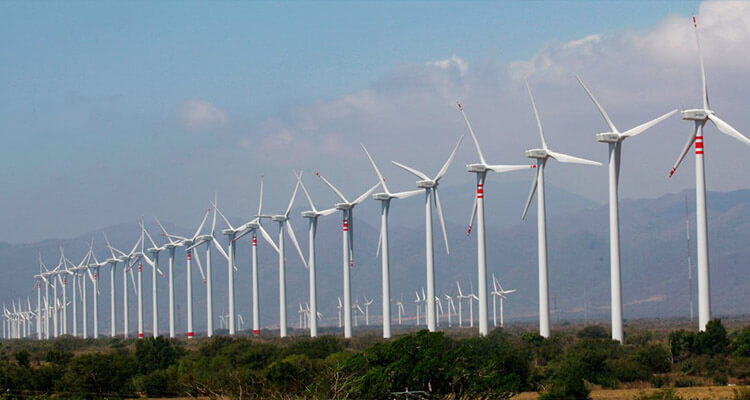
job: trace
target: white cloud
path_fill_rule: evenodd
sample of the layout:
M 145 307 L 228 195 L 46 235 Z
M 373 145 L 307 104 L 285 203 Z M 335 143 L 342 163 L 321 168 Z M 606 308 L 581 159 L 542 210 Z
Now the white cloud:
M 216 124 L 225 124 L 228 120 L 228 116 L 226 112 L 216 107 L 207 101 L 194 99 L 186 101 L 179 105 L 176 110 L 177 115 L 181 122 L 189 129 L 201 129 Z
M 462 59 L 454 54 L 453 54 L 451 58 L 447 59 L 431 61 L 427 62 L 426 65 L 436 67 L 445 70 L 457 70 L 462 77 L 468 69 L 468 64 Z
M 522 80 L 528 75 L 549 143 L 555 150 L 605 162 L 607 152 L 592 136 L 607 127 L 575 79 L 576 73 L 585 81 L 620 129 L 627 129 L 675 108 L 687 108 L 699 104 L 699 70 L 693 25 L 689 18 L 670 16 L 648 31 L 628 31 L 611 35 L 589 34 L 573 41 L 550 41 L 531 58 L 507 63 L 472 64 L 472 69 L 459 55 L 422 64 L 405 64 L 375 82 L 371 87 L 288 111 L 262 126 L 258 157 L 285 165 L 310 164 L 317 168 L 334 169 L 362 157 L 358 144 L 363 141 L 374 155 L 436 169 L 443 153 L 447 155 L 459 135 L 468 133 L 454 102 L 462 100 L 487 157 L 498 163 L 526 163 L 523 150 L 538 145 L 535 122 Z M 737 129 L 750 135 L 750 119 L 744 111 L 750 83 L 746 66 L 750 59 L 750 3 L 727 3 L 709 2 L 701 5 L 698 19 L 713 108 Z M 655 196 L 693 186 L 694 177 L 687 160 L 676 178 L 666 179 L 690 128 L 675 116 L 648 133 L 627 143 L 624 156 L 623 197 Z M 729 190 L 750 186 L 750 175 L 718 173 L 739 170 L 750 151 L 709 127 L 707 132 L 711 155 L 709 162 L 710 190 Z M 606 168 L 584 170 L 579 167 L 553 165 L 548 174 L 555 184 L 603 201 L 606 197 Z M 473 147 L 465 144 L 456 159 L 456 165 L 476 160 Z M 339 180 L 354 177 L 355 172 L 346 168 L 337 170 Z

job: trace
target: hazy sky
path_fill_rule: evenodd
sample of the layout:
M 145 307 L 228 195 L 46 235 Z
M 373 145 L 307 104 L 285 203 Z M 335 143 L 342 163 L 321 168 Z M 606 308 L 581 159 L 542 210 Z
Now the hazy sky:
M 283 3 L 241 2 L 0 2 L 0 130 L 4 142 L 0 148 L 0 241 L 21 242 L 68 236 L 153 214 L 178 224 L 192 227 L 215 189 L 228 215 L 249 215 L 256 206 L 258 177 L 265 173 L 267 211 L 284 208 L 293 185 L 292 168 L 305 170 L 314 195 L 324 204 L 334 200 L 328 190 L 310 177 L 318 169 L 348 192 L 360 191 L 376 182 L 358 144 L 365 143 L 396 187 L 413 188 L 413 179 L 387 164 L 394 159 L 435 173 L 465 128 L 454 102 L 461 99 L 491 163 L 525 163 L 523 150 L 540 145 L 522 78 L 528 75 L 552 149 L 605 162 L 607 147 L 596 142 L 593 134 L 606 130 L 603 121 L 574 79 L 580 75 L 622 130 L 675 108 L 693 107 L 699 104 L 699 74 L 696 45 L 690 14 L 697 14 L 706 63 L 712 108 L 740 131 L 750 133 L 745 96 L 750 90 L 750 3 L 696 2 L 339 2 Z M 625 143 L 621 194 L 625 197 L 653 197 L 694 186 L 694 161 L 689 156 L 672 180 L 666 176 L 687 138 L 691 125 L 675 116 L 652 131 Z M 750 187 L 750 178 L 745 172 L 750 149 L 708 127 L 706 133 L 708 190 L 731 190 Z M 547 173 L 549 182 L 603 203 L 606 198 L 606 168 L 551 165 Z M 477 158 L 469 140 L 465 142 L 444 184 L 473 185 L 463 166 Z M 530 181 L 530 175 L 492 179 Z

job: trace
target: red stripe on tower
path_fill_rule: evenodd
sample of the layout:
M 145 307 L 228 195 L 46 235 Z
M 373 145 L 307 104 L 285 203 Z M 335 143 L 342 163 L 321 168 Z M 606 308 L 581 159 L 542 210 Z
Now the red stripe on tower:
M 191 260 L 191 251 L 187 251 L 187 260 Z
M 188 337 L 193 337 L 194 336 L 193 332 L 188 332 Z
M 259 335 L 259 330 L 253 330 L 253 334 L 256 336 Z
M 257 236 L 254 235 L 252 240 L 252 244 L 255 248 L 257 245 Z
M 142 266 L 140 263 L 138 266 L 138 271 L 139 273 L 142 272 Z
M 343 226 L 343 231 L 348 231 L 348 219 L 344 219 Z
M 143 333 L 139 333 L 138 336 L 139 338 L 143 338 Z
M 483 186 L 482 184 L 478 184 L 477 187 L 477 198 L 483 198 Z
M 703 145 L 703 137 L 701 136 L 696 136 L 696 140 L 695 144 L 696 152 L 697 155 L 701 155 L 704 154 Z

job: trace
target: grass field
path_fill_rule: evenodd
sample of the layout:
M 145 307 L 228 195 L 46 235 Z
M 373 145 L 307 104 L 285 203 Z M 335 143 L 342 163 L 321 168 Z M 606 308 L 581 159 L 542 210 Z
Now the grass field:
M 702 387 L 689 387 L 676 389 L 676 394 L 684 399 L 708 399 L 713 400 L 732 399 L 734 396 L 734 390 L 740 387 L 720 386 L 706 386 Z M 642 392 L 651 393 L 662 389 L 647 388 L 649 389 L 601 389 L 593 390 L 590 395 L 593 400 L 627 400 L 633 398 Z M 539 397 L 537 392 L 524 392 L 512 398 L 512 400 L 535 400 Z

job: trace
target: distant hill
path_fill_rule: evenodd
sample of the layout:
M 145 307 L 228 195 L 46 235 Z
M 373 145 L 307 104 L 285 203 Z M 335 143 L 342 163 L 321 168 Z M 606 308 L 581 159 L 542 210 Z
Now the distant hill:
M 695 271 L 694 191 L 688 191 L 652 199 L 621 200 L 622 274 L 625 318 L 688 316 L 688 280 L 685 229 L 685 196 L 689 201 L 694 300 L 697 308 L 697 275 Z M 607 207 L 551 186 L 548 195 L 548 234 L 550 281 L 553 321 L 588 318 L 605 320 L 609 318 L 609 255 Z M 487 228 L 489 274 L 496 274 L 506 288 L 518 289 L 505 304 L 507 320 L 536 320 L 538 307 L 536 217 L 533 211 L 524 222 L 519 219 L 528 190 L 528 182 L 487 185 Z M 747 277 L 750 261 L 750 189 L 729 193 L 708 193 L 712 298 L 714 315 L 747 313 L 750 308 L 750 281 Z M 50 239 L 38 243 L 19 245 L 0 243 L 0 265 L 6 273 L 0 284 L 4 301 L 29 296 L 35 298 L 32 275 L 38 271 L 38 253 L 51 269 L 56 266 L 60 244 L 75 263 L 82 257 L 92 236 L 100 259 L 108 256 L 100 231 L 105 231 L 116 248 L 131 249 L 139 233 L 137 224 L 113 226 L 72 239 Z M 390 221 L 392 294 L 394 302 L 403 297 L 408 317 L 414 318 L 414 291 L 425 285 L 423 198 L 394 202 Z M 438 223 L 434 223 L 437 287 L 441 293 L 454 293 L 457 279 L 467 291 L 476 285 L 476 238 L 465 236 L 472 198 L 472 187 L 445 186 L 441 192 L 446 213 L 451 255 L 446 255 Z M 353 295 L 377 299 L 370 309 L 371 316 L 380 315 L 380 260 L 374 257 L 378 236 L 379 204 L 369 201 L 355 209 L 355 264 L 352 274 Z M 340 214 L 320 219 L 318 231 L 318 268 L 319 306 L 326 325 L 337 325 L 336 296 L 341 294 L 342 278 Z M 262 323 L 268 327 L 277 326 L 278 289 L 277 256 L 259 237 Z M 287 286 L 290 326 L 297 326 L 297 303 L 307 301 L 307 273 L 287 237 Z M 244 237 L 238 245 L 237 301 L 239 314 L 250 324 L 250 237 Z M 215 326 L 219 327 L 218 315 L 226 312 L 227 262 L 215 252 L 213 265 Z M 185 330 L 185 251 L 178 251 L 175 282 L 178 307 L 178 330 Z M 197 331 L 205 327 L 205 295 L 197 268 L 193 273 Z M 100 308 L 103 332 L 108 325 L 109 269 L 102 268 Z M 305 254 L 307 250 L 307 223 L 300 218 L 293 218 L 293 226 Z M 159 277 L 161 328 L 166 328 L 167 282 Z M 145 324 L 150 328 L 150 272 L 144 275 Z M 166 224 L 169 231 L 188 236 L 195 229 Z M 118 313 L 121 309 L 121 273 L 116 274 Z M 157 241 L 162 241 L 157 225 L 149 223 L 147 227 Z M 267 221 L 263 224 L 275 239 L 276 222 Z M 167 271 L 167 254 L 161 254 L 160 269 Z M 130 316 L 135 319 L 134 302 Z

